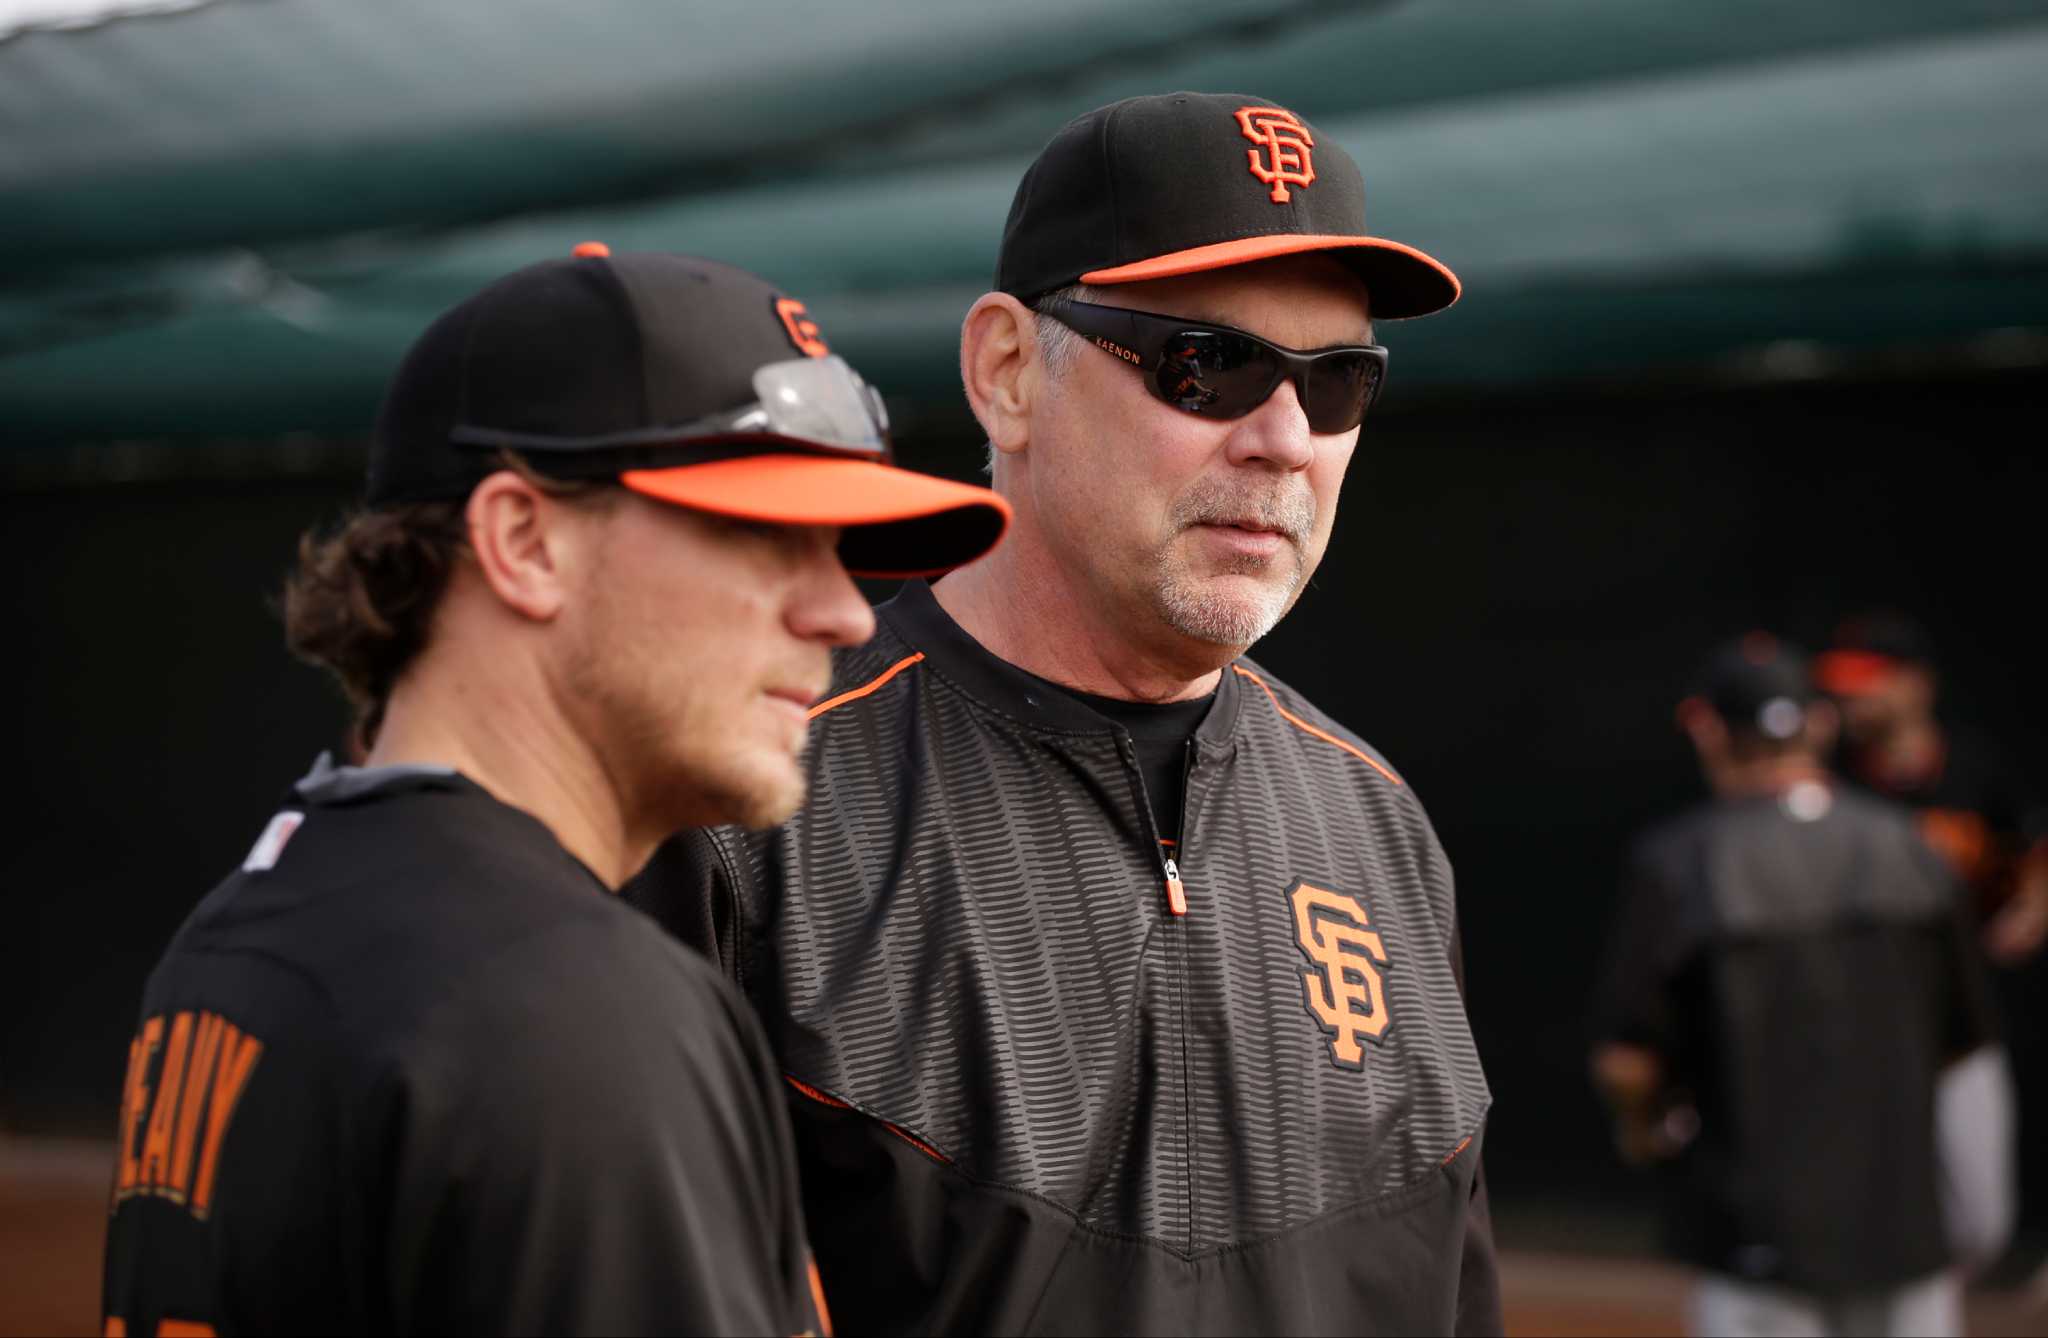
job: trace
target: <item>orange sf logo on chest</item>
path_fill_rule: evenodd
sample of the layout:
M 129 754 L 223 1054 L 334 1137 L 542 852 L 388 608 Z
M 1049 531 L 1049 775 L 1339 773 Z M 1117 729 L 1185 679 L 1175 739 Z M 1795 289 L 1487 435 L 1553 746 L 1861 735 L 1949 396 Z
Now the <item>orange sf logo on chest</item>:
M 1282 108 L 1268 107 L 1243 107 L 1234 112 L 1243 136 L 1260 146 L 1247 151 L 1249 171 L 1255 178 L 1271 187 L 1270 199 L 1276 203 L 1286 203 L 1292 198 L 1287 186 L 1308 187 L 1315 179 L 1312 157 L 1313 139 L 1309 131 L 1294 114 Z
M 1380 934 L 1370 928 L 1366 911 L 1358 898 L 1298 881 L 1289 890 L 1298 947 L 1310 964 L 1302 971 L 1306 1009 L 1330 1037 L 1331 1061 L 1339 1068 L 1362 1072 L 1364 1065 L 1363 1038 L 1378 1042 L 1389 1025 L 1381 968 L 1390 963 Z

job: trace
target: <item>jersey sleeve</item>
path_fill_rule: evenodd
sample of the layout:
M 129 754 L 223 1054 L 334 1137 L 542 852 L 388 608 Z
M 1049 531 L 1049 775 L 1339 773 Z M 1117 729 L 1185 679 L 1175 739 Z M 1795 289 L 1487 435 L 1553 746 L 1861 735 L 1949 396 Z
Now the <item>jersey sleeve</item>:
M 1594 1042 L 1618 1042 L 1662 1050 L 1671 1044 L 1674 1022 L 1670 986 L 1670 967 L 1680 930 L 1669 864 L 1651 843 L 1643 842 L 1630 851 L 1623 878 L 1620 898 L 1594 1000 L 1592 1027 Z
M 1461 1336 L 1489 1336 L 1504 1333 L 1504 1316 L 1497 1254 L 1483 1159 L 1475 1175 L 1465 1214 L 1453 1333 Z M 1447 954 L 1462 1004 L 1468 1000 L 1460 920 L 1453 913 Z M 1448 859 L 1443 861 L 1445 876 L 1449 877 Z
M 401 1332 L 817 1332 L 787 1116 L 763 1038 L 734 992 L 639 920 L 616 916 L 608 929 L 569 936 L 549 933 L 495 958 L 487 972 L 450 984 L 461 1000 L 435 1019 L 383 1091 L 381 1138 L 395 1148 L 385 1261 L 393 1322 Z
M 1503 1304 L 1484 1166 L 1477 1173 L 1466 1212 L 1454 1331 L 1460 1338 L 1498 1335 L 1504 1332 Z

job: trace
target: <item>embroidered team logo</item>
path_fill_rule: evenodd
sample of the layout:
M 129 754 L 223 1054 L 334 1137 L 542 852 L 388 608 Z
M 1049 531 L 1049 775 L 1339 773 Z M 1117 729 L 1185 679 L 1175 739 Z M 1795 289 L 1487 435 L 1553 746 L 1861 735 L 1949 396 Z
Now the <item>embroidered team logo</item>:
M 805 306 L 802 302 L 789 298 L 778 298 L 773 305 L 793 346 L 809 357 L 822 358 L 828 355 L 829 348 L 818 325 L 808 318 Z
M 1234 113 L 1244 137 L 1259 146 L 1247 151 L 1249 170 L 1252 176 L 1271 187 L 1270 199 L 1276 203 L 1286 203 L 1292 198 L 1287 186 L 1308 187 L 1315 179 L 1312 156 L 1314 142 L 1310 132 L 1293 113 L 1281 108 L 1253 106 L 1239 109 Z
M 1298 880 L 1288 891 L 1299 948 L 1309 963 L 1302 972 L 1306 1009 L 1328 1035 L 1332 1061 L 1339 1068 L 1361 1072 L 1364 1066 L 1363 1040 L 1380 1041 L 1389 1024 L 1382 973 L 1390 963 L 1381 935 L 1372 929 L 1361 900 Z

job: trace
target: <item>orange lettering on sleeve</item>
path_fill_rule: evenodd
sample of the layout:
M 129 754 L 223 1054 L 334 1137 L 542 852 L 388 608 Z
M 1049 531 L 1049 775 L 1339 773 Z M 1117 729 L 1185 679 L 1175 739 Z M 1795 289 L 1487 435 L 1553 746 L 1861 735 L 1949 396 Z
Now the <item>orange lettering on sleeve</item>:
M 204 1217 L 208 1211 L 222 1140 L 238 1099 L 261 1053 L 262 1045 L 256 1038 L 243 1034 L 231 1024 L 226 1024 L 220 1048 L 220 1055 L 208 1108 L 208 1122 L 190 1207 L 196 1216 Z
M 175 1142 L 169 1168 L 168 1185 L 173 1197 L 182 1199 L 189 1185 L 193 1154 L 204 1098 L 226 1020 L 216 1014 L 203 1012 L 199 1016 L 181 1101 Z
M 116 1199 L 135 1188 L 138 1166 L 135 1143 L 139 1124 L 148 1101 L 147 1073 L 150 1061 L 161 1037 L 163 1018 L 159 1015 L 148 1019 L 131 1043 L 128 1071 L 124 1089 L 121 1128 L 120 1163 Z
M 138 1187 L 146 1191 L 160 1187 L 165 1182 L 193 1020 L 191 1011 L 180 1011 L 173 1019 L 158 1080 L 156 1099 L 146 1128 L 137 1176 Z
M 156 1331 L 158 1338 L 215 1338 L 216 1330 L 208 1323 L 168 1318 L 159 1319 Z

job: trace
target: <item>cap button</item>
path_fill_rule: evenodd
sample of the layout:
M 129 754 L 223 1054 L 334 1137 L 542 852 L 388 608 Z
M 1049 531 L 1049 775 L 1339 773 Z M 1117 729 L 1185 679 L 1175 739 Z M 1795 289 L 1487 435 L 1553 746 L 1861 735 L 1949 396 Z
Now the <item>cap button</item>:
M 599 241 L 584 241 L 576 244 L 572 249 L 572 256 L 579 258 L 605 258 L 611 255 L 610 247 L 606 243 Z

